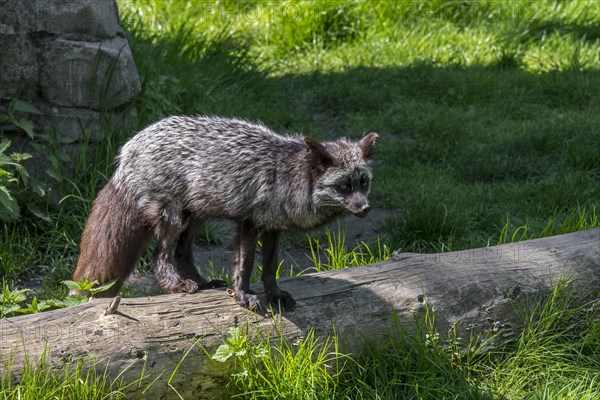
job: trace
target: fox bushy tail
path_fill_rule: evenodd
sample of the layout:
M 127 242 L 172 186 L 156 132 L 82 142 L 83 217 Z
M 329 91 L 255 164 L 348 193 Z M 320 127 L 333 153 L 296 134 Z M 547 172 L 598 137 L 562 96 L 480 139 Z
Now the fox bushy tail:
M 137 261 L 152 237 L 152 230 L 136 207 L 134 201 L 117 189 L 111 180 L 98 194 L 93 206 L 82 236 L 80 254 L 73 280 L 78 281 L 82 279 L 87 275 L 89 281 L 96 281 L 103 283 L 116 279 L 116 283 L 107 291 L 96 294 L 95 297 L 112 297 L 118 293 L 125 280 L 133 270 Z

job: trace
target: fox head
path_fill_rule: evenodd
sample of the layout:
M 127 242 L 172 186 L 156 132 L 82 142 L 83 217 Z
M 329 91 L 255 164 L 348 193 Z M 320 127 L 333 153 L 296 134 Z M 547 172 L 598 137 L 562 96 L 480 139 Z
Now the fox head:
M 361 218 L 366 216 L 370 210 L 368 197 L 371 187 L 372 175 L 370 163 L 375 144 L 379 137 L 377 133 L 371 132 L 357 142 L 343 138 L 330 142 L 320 142 L 310 137 L 305 137 L 304 141 L 308 147 L 310 164 L 313 170 L 313 200 L 317 207 L 323 207 L 333 209 L 337 211 L 347 211 Z

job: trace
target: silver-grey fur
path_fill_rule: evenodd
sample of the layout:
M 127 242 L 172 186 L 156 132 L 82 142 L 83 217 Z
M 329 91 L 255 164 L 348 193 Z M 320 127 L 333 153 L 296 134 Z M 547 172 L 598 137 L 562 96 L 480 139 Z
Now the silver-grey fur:
M 253 266 L 256 242 L 259 236 L 263 242 L 263 279 L 269 302 L 281 302 L 284 308 L 293 310 L 295 303 L 290 294 L 280 290 L 275 281 L 279 232 L 289 230 L 303 230 L 319 226 L 346 212 L 365 217 L 370 207 L 367 199 L 372 179 L 370 159 L 378 134 L 371 133 L 358 142 L 343 138 L 328 142 L 319 142 L 309 137 L 278 135 L 262 124 L 216 117 L 169 117 L 147 127 L 132 138 L 123 146 L 118 157 L 118 165 L 109 183 L 127 200 L 158 239 L 155 252 L 157 277 L 165 290 L 191 292 L 210 285 L 199 276 L 193 262 L 191 249 L 195 231 L 201 222 L 210 217 L 228 217 L 239 222 L 234 288 L 236 300 L 245 307 L 259 306 L 258 299 L 249 289 L 250 274 Z M 174 256 L 172 246 L 177 243 Z

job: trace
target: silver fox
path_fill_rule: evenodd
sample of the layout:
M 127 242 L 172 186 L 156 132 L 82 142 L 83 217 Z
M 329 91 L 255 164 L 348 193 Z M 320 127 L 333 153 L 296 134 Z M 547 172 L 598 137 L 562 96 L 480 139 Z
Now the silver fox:
M 370 208 L 368 198 L 372 179 L 371 158 L 378 135 L 372 132 L 358 141 L 341 138 L 334 141 L 320 142 L 310 137 L 278 135 L 262 124 L 216 117 L 169 117 L 151 125 L 132 137 L 121 149 L 114 174 L 95 200 L 82 236 L 80 254 L 73 280 L 77 281 L 85 278 L 103 283 L 116 279 L 116 283 L 100 296 L 115 296 L 151 239 L 156 236 L 155 261 L 155 274 L 162 288 L 169 293 L 183 292 L 192 293 L 200 289 L 223 286 L 223 281 L 208 281 L 200 276 L 194 263 L 192 248 L 195 235 L 201 223 L 212 216 L 230 218 L 238 222 L 233 289 L 236 302 L 246 308 L 261 307 L 258 298 L 249 288 L 258 238 L 262 243 L 262 277 L 268 302 L 293 311 L 296 302 L 289 293 L 280 289 L 275 280 L 280 232 L 291 230 L 304 230 L 316 227 L 348 212 L 360 217 L 366 216 Z

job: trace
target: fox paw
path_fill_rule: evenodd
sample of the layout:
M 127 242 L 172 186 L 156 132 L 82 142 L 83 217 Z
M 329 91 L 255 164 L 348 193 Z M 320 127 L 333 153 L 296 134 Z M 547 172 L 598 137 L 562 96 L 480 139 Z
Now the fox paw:
M 267 293 L 267 299 L 270 304 L 275 307 L 280 307 L 286 311 L 294 311 L 296 304 L 296 302 L 289 292 L 280 290 L 275 290 L 277 291 L 272 291 Z
M 247 292 L 241 291 L 235 293 L 234 297 L 237 303 L 241 306 L 250 310 L 260 310 L 261 308 L 259 299 L 257 295 L 250 291 Z
M 177 293 L 194 293 L 198 291 L 199 287 L 198 283 L 193 280 L 189 279 L 184 279 L 186 280 L 181 281 L 177 286 L 172 292 Z

